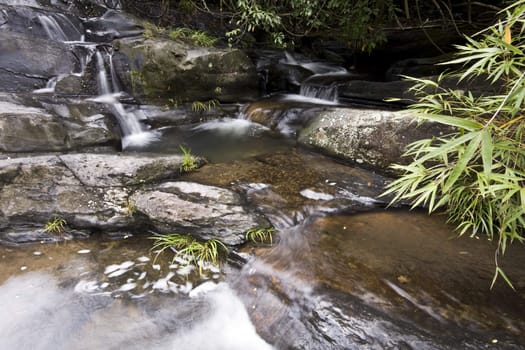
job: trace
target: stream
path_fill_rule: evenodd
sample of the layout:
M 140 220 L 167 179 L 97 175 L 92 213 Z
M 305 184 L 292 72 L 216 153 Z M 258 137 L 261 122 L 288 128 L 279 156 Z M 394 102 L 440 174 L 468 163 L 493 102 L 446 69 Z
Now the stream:
M 250 103 L 224 104 L 218 112 L 197 113 L 188 106 L 157 106 L 136 101 L 119 83 L 114 62 L 115 51 L 109 39 L 137 35 L 137 29 L 131 24 L 116 34 L 105 29 L 81 29 L 95 21 L 81 16 L 48 15 L 36 1 L 1 2 L 0 20 L 34 10 L 33 24 L 43 39 L 67 45 L 80 61 L 68 76 L 57 75 L 48 80 L 38 75 L 20 77 L 38 81 L 34 89 L 18 91 L 6 82 L 0 97 L 24 102 L 24 106 L 52 111 L 67 120 L 80 111 L 89 110 L 89 122 L 97 123 L 109 115 L 119 136 L 117 147 L 112 139 L 85 148 L 132 155 L 181 154 L 181 144 L 208 162 L 196 171 L 184 174 L 178 179 L 231 189 L 242 196 L 245 207 L 263 214 L 276 230 L 273 246 L 248 243 L 234 248 L 221 266 L 205 265 L 202 273 L 183 258 L 152 250 L 152 231 L 142 227 L 135 232 L 96 232 L 85 238 L 49 243 L 0 245 L 0 349 L 43 350 L 117 349 L 186 350 L 268 350 L 411 349 L 415 350 L 476 349 L 525 349 L 525 251 L 517 241 L 499 261 L 517 290 L 512 290 L 500 279 L 491 290 L 495 244 L 482 237 L 458 237 L 444 215 L 428 215 L 423 210 L 408 210 L 407 206 L 387 207 L 387 199 L 377 198 L 388 180 L 384 176 L 299 146 L 294 137 L 313 111 L 346 104 L 338 99 L 338 84 L 353 77 L 351 70 L 324 62 L 313 62 L 281 53 L 280 64 L 312 75 L 296 85 L 297 89 L 268 95 Z M 61 80 L 90 77 L 94 94 L 57 95 L 55 89 Z M 96 19 L 102 23 L 121 24 L 113 7 Z

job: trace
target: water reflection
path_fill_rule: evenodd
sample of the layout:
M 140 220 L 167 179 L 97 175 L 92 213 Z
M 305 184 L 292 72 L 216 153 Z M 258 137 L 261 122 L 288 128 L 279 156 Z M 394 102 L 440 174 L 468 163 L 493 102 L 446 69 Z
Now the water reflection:
M 235 283 L 247 305 L 254 306 L 254 319 L 261 335 L 279 348 L 346 349 L 477 349 L 489 347 L 499 349 L 522 349 L 525 305 L 524 275 L 520 268 L 525 261 L 525 255 L 519 246 L 507 252 L 506 261 L 507 272 L 519 287 L 517 293 L 501 283 L 493 290 L 489 290 L 493 269 L 493 247 L 483 240 L 469 239 L 450 240 L 453 235 L 452 228 L 444 223 L 444 217 L 429 217 L 423 213 L 411 213 L 403 211 L 382 211 L 371 213 L 310 218 L 299 225 L 279 231 L 280 244 L 273 248 L 256 248 L 256 257 L 245 268 Z

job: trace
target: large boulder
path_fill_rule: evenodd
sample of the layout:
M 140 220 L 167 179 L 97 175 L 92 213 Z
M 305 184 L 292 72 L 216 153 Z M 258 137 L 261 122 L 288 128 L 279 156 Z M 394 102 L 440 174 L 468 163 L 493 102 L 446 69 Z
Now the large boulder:
M 257 227 L 268 227 L 269 223 L 265 218 L 253 212 L 248 211 L 242 204 L 241 197 L 236 193 L 226 189 L 189 182 L 182 182 L 168 182 L 158 186 L 151 190 L 139 191 L 134 194 L 131 199 L 137 211 L 149 217 L 156 230 L 162 233 L 190 233 L 203 239 L 216 238 L 229 245 L 238 245 L 245 241 L 244 235 L 249 229 Z
M 310 120 L 309 124 L 298 133 L 298 140 L 301 144 L 321 150 L 325 153 L 383 172 L 388 172 L 389 166 L 395 163 L 405 163 L 409 160 L 402 157 L 406 146 L 410 143 L 417 140 L 442 135 L 449 132 L 449 128 L 433 123 L 425 123 L 419 126 L 414 116 L 404 112 L 367 109 L 345 108 L 336 108 L 321 112 L 314 118 Z
M 7 152 L 59 151 L 83 148 L 84 147 L 102 145 L 114 143 L 119 139 L 108 127 L 104 116 L 100 114 L 75 118 L 69 114 L 65 117 L 52 113 L 41 108 L 25 106 L 5 99 L 0 95 L 0 151 Z
M 215 98 L 221 102 L 236 102 L 254 99 L 258 95 L 257 76 L 255 67 L 246 54 L 239 50 L 235 49 L 203 48 L 193 48 L 182 43 L 171 40 L 159 38 L 126 38 L 114 41 L 114 47 L 120 54 L 114 60 L 120 79 L 125 84 L 125 89 L 140 97 L 153 101 L 160 99 L 165 101 L 169 99 L 179 102 L 207 101 Z

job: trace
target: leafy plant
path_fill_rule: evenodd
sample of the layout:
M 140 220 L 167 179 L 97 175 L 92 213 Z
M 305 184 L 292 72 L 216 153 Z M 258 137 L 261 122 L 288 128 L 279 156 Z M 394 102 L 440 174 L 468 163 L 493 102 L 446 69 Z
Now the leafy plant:
M 180 27 L 182 28 L 178 28 L 170 30 L 168 37 L 173 40 L 180 40 L 189 41 L 196 45 L 201 46 L 207 47 L 212 46 L 219 40 L 206 32 L 201 30 L 195 30 L 188 28 L 184 28 Z
M 179 146 L 183 154 L 182 165 L 181 163 L 180 170 L 182 172 L 190 172 L 196 169 L 197 169 L 196 158 L 191 153 L 191 149 L 187 149 L 183 146 L 181 145 Z
M 143 36 L 147 39 L 150 39 L 156 36 L 160 35 L 164 33 L 166 29 L 162 27 L 153 24 L 149 22 L 143 22 L 144 30 Z
M 65 230 L 65 227 L 67 224 L 66 220 L 58 217 L 54 216 L 52 220 L 49 221 L 45 224 L 44 231 L 51 234 L 55 234 L 60 235 L 64 234 Z
M 393 201 L 410 200 L 414 206 L 427 205 L 430 213 L 444 207 L 450 221 L 456 224 L 460 236 L 469 233 L 472 237 L 483 233 L 491 240 L 497 240 L 497 248 L 495 252 L 495 272 L 491 288 L 499 275 L 512 287 L 512 283 L 497 263 L 499 255 L 504 254 L 508 245 L 515 241 L 523 242 L 525 230 L 525 115 L 523 111 L 525 92 L 525 0 L 520 0 L 506 9 L 507 18 L 478 34 L 478 38 L 467 38 L 467 44 L 458 46 L 457 58 L 445 64 L 464 64 L 460 79 L 468 79 L 478 76 L 485 77 L 490 83 L 501 87 L 502 93 L 476 97 L 471 93 L 440 87 L 442 77 L 436 82 L 427 80 L 413 79 L 416 83 L 412 89 L 420 96 L 419 101 L 410 108 L 422 121 L 431 121 L 456 128 L 449 135 L 417 141 L 408 146 L 405 155 L 414 160 L 408 165 L 394 165 L 394 169 L 404 173 L 401 177 L 390 184 L 384 194 L 394 194 Z
M 192 110 L 198 112 L 209 112 L 219 104 L 220 103 L 216 100 L 214 99 L 203 102 L 199 101 L 194 101 L 192 104 Z
M 166 235 L 156 235 L 149 238 L 155 241 L 151 250 L 158 250 L 156 258 L 163 252 L 169 249 L 174 251 L 172 262 L 174 261 L 176 257 L 189 258 L 191 263 L 198 267 L 200 275 L 202 273 L 203 263 L 209 263 L 218 266 L 222 257 L 229 251 L 225 244 L 218 240 L 214 239 L 203 241 L 196 240 L 195 238 L 190 235 L 184 234 L 168 234 Z
M 185 0 L 186 5 L 191 1 L 193 8 L 219 16 L 235 26 L 226 33 L 226 37 L 230 45 L 237 44 L 250 33 L 262 34 L 278 47 L 283 48 L 294 44 L 294 41 L 308 35 L 315 37 L 327 37 L 341 41 L 358 50 L 369 51 L 386 40 L 381 25 L 395 19 L 395 12 L 396 8 L 393 0 L 370 1 L 358 0 L 329 0 L 323 1 L 301 0 L 278 1 L 270 0 L 224 0 L 219 2 L 219 13 L 215 13 L 208 7 L 218 2 L 204 0 L 200 1 Z
M 253 228 L 247 231 L 245 237 L 246 239 L 255 243 L 266 243 L 273 244 L 273 233 L 275 232 L 275 228 L 271 227 L 269 228 Z

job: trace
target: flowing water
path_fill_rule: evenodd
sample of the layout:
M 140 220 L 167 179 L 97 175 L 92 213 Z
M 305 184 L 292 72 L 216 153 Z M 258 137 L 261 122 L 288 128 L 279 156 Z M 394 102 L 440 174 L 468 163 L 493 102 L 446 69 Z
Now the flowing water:
M 492 270 L 491 246 L 481 239 L 451 239 L 452 232 L 441 217 L 429 217 L 424 214 L 382 210 L 363 214 L 312 217 L 297 225 L 277 231 L 279 243 L 272 247 L 244 247 L 248 262 L 240 268 L 227 264 L 220 270 L 211 268 L 200 278 L 180 259 L 171 265 L 168 257 L 161 256 L 156 260 L 149 240 L 140 235 L 116 241 L 101 237 L 82 241 L 19 247 L 0 247 L 0 296 L 5 302 L 0 311 L 0 349 L 13 349 L 291 349 L 522 349 L 525 326 L 525 276 L 520 268 L 525 261 L 525 254 L 517 249 L 510 250 L 505 260 L 507 271 L 519 288 L 516 293 L 500 283 L 490 292 L 489 287 Z
M 231 188 L 245 195 L 247 205 L 264 213 L 277 230 L 273 245 L 246 245 L 238 248 L 220 267 L 205 265 L 202 274 L 186 260 L 151 251 L 150 233 L 140 232 L 120 238 L 95 235 L 87 240 L 0 248 L 0 349 L 147 349 L 158 350 L 375 349 L 525 349 L 525 253 L 521 245 L 512 246 L 500 262 L 517 289 L 513 291 L 500 280 L 493 290 L 489 289 L 494 270 L 494 245 L 482 238 L 457 237 L 442 215 L 431 216 L 402 208 L 386 210 L 377 195 L 385 185 L 385 178 L 297 148 L 292 137 L 308 116 L 308 111 L 337 104 L 337 86 L 353 76 L 348 70 L 327 63 L 302 60 L 287 54 L 281 63 L 309 71 L 313 74 L 301 83 L 301 95 L 274 96 L 237 109 L 221 119 L 158 128 L 150 127 L 144 122 L 156 107 L 122 104 L 123 93 L 114 69 L 111 46 L 86 42 L 81 32 L 65 15 L 43 16 L 37 18 L 48 39 L 64 42 L 81 51 L 79 71 L 72 74 L 82 75 L 90 64 L 95 66 L 99 94 L 88 99 L 105 106 L 115 117 L 122 132 L 122 149 L 179 154 L 181 144 L 209 160 L 209 164 L 181 179 Z M 35 91 L 35 98 L 53 93 L 60 76 L 51 79 L 45 88 Z M 112 21 L 115 12 L 107 11 L 104 19 Z M 166 111 L 164 117 L 177 118 L 175 111 Z M 33 1 L 17 1 L 18 5 L 37 4 Z M 249 120 L 261 118 L 267 127 Z

